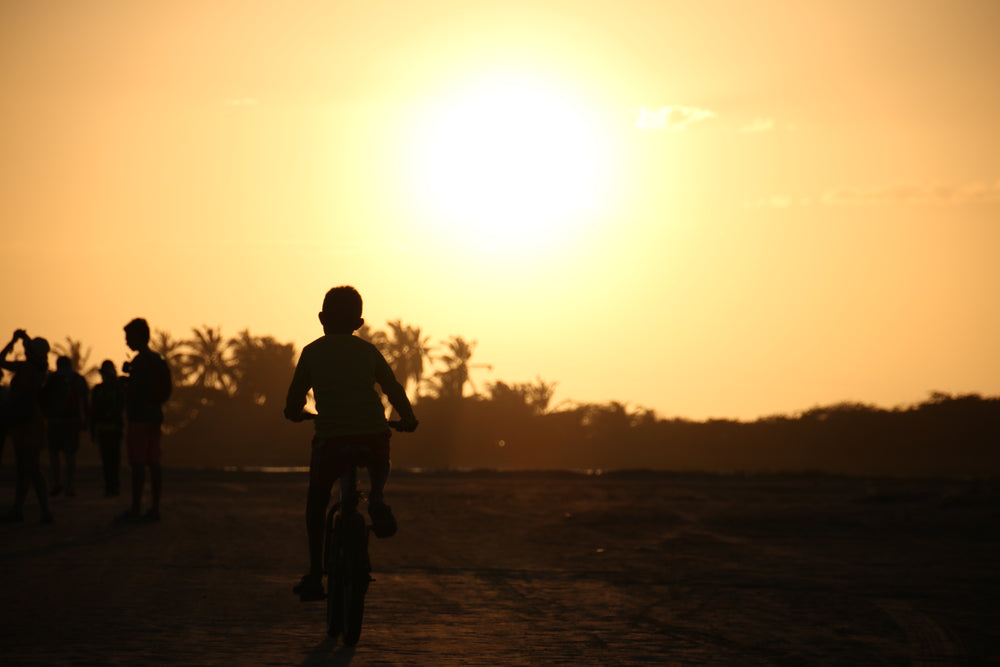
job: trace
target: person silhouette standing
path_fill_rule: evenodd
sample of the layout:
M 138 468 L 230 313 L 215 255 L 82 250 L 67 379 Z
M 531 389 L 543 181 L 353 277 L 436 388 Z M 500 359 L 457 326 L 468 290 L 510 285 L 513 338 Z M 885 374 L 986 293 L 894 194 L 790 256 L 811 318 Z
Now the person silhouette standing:
M 91 439 L 99 446 L 106 497 L 119 496 L 120 490 L 121 446 L 124 430 L 125 389 L 113 362 L 105 359 L 100 368 L 102 382 L 94 386 L 91 391 L 91 418 L 90 427 Z
M 34 488 L 39 503 L 42 523 L 53 523 L 53 518 L 49 508 L 46 482 L 40 468 L 40 452 L 43 443 L 45 426 L 40 406 L 40 395 L 48 370 L 49 343 L 43 338 L 31 339 L 23 329 L 18 329 L 11 340 L 0 352 L 0 368 L 13 372 L 7 404 L 6 419 L 15 454 L 17 475 L 14 505 L 4 522 L 23 522 L 23 509 L 30 487 Z M 24 361 L 8 361 L 7 357 L 18 340 L 22 341 L 25 357 Z
M 123 363 L 123 371 L 127 373 L 125 409 L 128 423 L 126 429 L 126 446 L 131 471 L 132 507 L 118 518 L 123 521 L 133 521 L 144 519 L 157 522 L 160 518 L 160 501 L 162 493 L 162 475 L 161 428 L 163 420 L 163 405 L 171 394 L 172 385 L 169 367 L 161 356 L 149 349 L 150 329 L 145 319 L 135 318 L 124 327 L 127 346 L 137 353 L 131 361 Z M 146 466 L 150 472 L 151 502 L 150 509 L 145 515 L 141 514 Z
M 47 437 L 52 474 L 52 487 L 49 495 L 58 495 L 63 489 L 60 479 L 60 457 L 65 458 L 65 492 L 68 497 L 75 496 L 76 457 L 80 441 L 80 433 L 86 428 L 89 417 L 89 388 L 84 377 L 75 371 L 69 356 L 60 356 L 57 360 L 55 373 L 50 373 L 43 387 L 43 405 L 48 427 Z

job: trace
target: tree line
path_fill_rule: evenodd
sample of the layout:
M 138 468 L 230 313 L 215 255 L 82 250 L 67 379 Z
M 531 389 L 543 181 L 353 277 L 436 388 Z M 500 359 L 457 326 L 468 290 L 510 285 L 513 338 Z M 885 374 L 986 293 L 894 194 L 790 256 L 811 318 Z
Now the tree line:
M 435 343 L 417 327 L 393 320 L 384 329 L 362 328 L 356 334 L 378 346 L 409 394 L 421 423 L 420 430 L 395 440 L 392 459 L 397 467 L 432 469 L 569 469 L 602 470 L 639 469 L 749 473 L 812 471 L 854 475 L 993 476 L 1000 474 L 1000 398 L 935 392 L 919 404 L 889 409 L 849 402 L 812 408 L 795 415 L 777 415 L 749 421 L 711 419 L 704 421 L 660 417 L 652 410 L 615 401 L 597 404 L 568 401 L 552 405 L 556 384 L 539 378 L 526 382 L 492 381 L 477 387 L 471 379 L 472 360 L 477 343 L 456 335 Z M 151 347 L 165 357 L 174 374 L 175 390 L 167 406 L 164 443 L 168 464 L 178 466 L 299 466 L 308 464 L 310 427 L 283 421 L 281 411 L 297 357 L 294 345 L 244 330 L 230 338 L 208 325 L 193 329 L 189 338 L 177 339 L 165 331 L 154 331 Z M 53 349 L 70 357 L 82 373 L 90 355 L 79 341 L 69 339 Z

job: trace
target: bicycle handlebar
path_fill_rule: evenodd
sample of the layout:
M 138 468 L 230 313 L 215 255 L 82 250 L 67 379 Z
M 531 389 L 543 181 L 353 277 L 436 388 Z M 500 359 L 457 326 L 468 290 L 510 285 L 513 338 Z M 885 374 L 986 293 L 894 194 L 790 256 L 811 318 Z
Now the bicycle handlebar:
M 419 422 L 415 420 L 414 422 L 407 422 L 404 420 L 389 420 L 388 425 L 395 430 L 402 432 L 412 432 L 416 429 Z
M 411 423 L 401 420 L 389 420 L 388 425 L 394 430 L 402 432 L 411 432 L 415 430 L 419 422 L 415 421 Z M 308 420 L 313 420 L 318 416 L 314 413 L 303 411 L 301 415 L 303 421 Z

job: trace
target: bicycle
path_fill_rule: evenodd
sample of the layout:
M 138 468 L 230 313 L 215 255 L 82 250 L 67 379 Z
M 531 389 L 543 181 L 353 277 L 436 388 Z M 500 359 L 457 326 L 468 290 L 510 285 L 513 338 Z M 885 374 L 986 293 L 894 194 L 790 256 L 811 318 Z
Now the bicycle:
M 348 445 L 341 450 L 341 456 L 350 461 L 350 466 L 340 479 L 341 500 L 333 505 L 328 512 L 324 540 L 324 563 L 327 576 L 327 634 L 334 638 L 341 634 L 345 645 L 352 646 L 356 645 L 360 637 L 364 613 L 365 598 L 370 583 L 374 581 L 371 575 L 371 564 L 368 549 L 370 527 L 357 507 L 363 495 L 357 487 L 357 470 L 359 465 L 368 461 L 372 453 L 369 447 L 362 445 Z M 388 425 L 399 430 L 401 422 L 391 421 Z

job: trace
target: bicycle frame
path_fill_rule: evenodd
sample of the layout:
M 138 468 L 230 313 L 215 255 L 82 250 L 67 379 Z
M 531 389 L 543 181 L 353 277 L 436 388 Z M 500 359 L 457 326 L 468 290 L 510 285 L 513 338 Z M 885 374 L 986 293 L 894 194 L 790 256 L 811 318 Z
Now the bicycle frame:
M 351 462 L 350 466 L 339 479 L 341 500 L 339 504 L 345 513 L 356 511 L 362 495 L 358 489 L 357 481 L 358 471 L 358 465 L 369 460 L 372 454 L 371 449 L 364 445 L 351 444 L 341 448 L 340 456 Z

